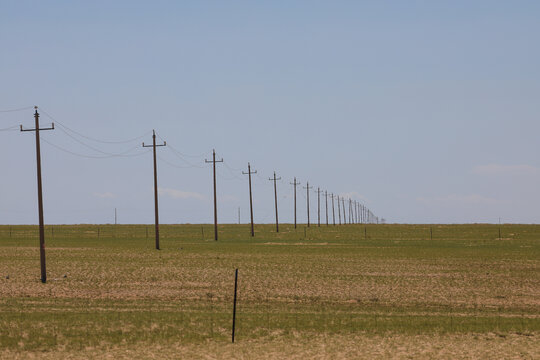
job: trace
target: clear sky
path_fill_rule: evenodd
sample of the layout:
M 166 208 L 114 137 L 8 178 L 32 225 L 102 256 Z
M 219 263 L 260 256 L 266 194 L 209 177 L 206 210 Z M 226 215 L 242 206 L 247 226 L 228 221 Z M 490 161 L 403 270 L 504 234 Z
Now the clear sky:
M 64 126 L 42 134 L 45 223 L 112 223 L 116 206 L 120 223 L 149 223 L 153 222 L 152 157 L 139 144 L 150 141 L 152 128 L 172 146 L 159 148 L 160 219 L 163 223 L 212 222 L 212 170 L 203 163 L 214 147 L 226 163 L 218 165 L 219 219 L 223 222 L 236 222 L 239 206 L 243 223 L 248 221 L 249 203 L 247 177 L 241 174 L 249 161 L 258 172 L 253 182 L 255 222 L 273 222 L 273 187 L 268 179 L 275 170 L 283 180 L 278 184 L 280 219 L 292 223 L 292 180 L 295 175 L 301 183 L 359 200 L 390 222 L 424 223 L 503 222 L 539 223 L 540 215 L 540 1 L 65 1 L 0 1 L 0 111 L 40 105 L 43 127 L 51 123 L 44 111 Z M 0 224 L 37 223 L 34 134 L 8 130 L 15 125 L 33 126 L 32 109 L 0 113 Z M 300 222 L 306 219 L 305 189 L 298 193 Z M 127 143 L 99 143 L 67 130 L 104 141 L 120 141 L 145 136 Z M 311 214 L 316 214 L 315 193 L 311 193 Z M 134 155 L 99 158 L 104 153 Z

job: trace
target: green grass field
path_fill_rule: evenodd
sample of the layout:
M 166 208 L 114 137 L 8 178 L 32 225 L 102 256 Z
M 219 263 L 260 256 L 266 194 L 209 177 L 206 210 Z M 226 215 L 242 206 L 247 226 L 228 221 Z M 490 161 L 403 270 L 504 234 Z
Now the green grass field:
M 154 250 L 153 227 L 142 225 L 83 225 L 47 226 L 46 231 L 48 283 L 40 282 L 37 226 L 0 226 L 0 358 L 25 358 L 37 355 L 44 358 L 78 357 L 157 358 L 306 358 L 322 357 L 341 358 L 435 357 L 540 358 L 540 225 L 502 225 L 499 239 L 499 225 L 358 225 L 297 227 L 285 223 L 276 234 L 273 225 L 257 225 L 255 238 L 250 238 L 249 225 L 224 225 L 220 227 L 220 242 L 213 241 L 213 225 L 161 225 L 161 251 Z M 235 268 L 239 274 L 236 344 L 230 345 Z

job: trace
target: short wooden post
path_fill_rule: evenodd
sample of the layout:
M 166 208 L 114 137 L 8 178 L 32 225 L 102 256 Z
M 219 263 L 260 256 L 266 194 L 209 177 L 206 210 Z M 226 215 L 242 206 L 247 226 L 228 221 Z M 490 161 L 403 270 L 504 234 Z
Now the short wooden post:
M 232 332 L 232 343 L 234 343 L 235 337 L 235 323 L 236 313 L 237 293 L 237 287 L 238 273 L 238 269 L 236 269 L 235 272 L 235 281 L 234 294 L 233 313 Z

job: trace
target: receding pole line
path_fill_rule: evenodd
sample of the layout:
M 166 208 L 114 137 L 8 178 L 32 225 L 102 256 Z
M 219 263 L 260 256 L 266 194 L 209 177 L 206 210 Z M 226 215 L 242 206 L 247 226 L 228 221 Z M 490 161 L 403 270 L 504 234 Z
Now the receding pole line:
M 223 162 L 223 158 L 220 160 L 216 161 L 216 156 L 215 149 L 213 149 L 213 156 L 212 160 L 208 161 L 210 160 L 205 159 L 205 163 L 212 163 L 213 165 L 213 180 L 214 202 L 214 227 L 215 241 L 219 240 L 218 239 L 218 231 L 217 210 L 217 196 L 216 175 L 216 163 L 220 163 Z
M 42 185 L 41 162 L 40 139 L 40 131 L 54 130 L 54 122 L 50 128 L 40 128 L 39 123 L 39 118 L 38 107 L 34 106 L 35 111 L 34 115 L 35 125 L 35 129 L 23 129 L 23 125 L 20 125 L 20 132 L 35 131 L 36 149 L 37 179 L 38 197 L 39 234 L 40 238 L 40 257 L 41 279 L 41 283 L 46 283 L 47 278 L 46 273 L 45 239 L 43 205 Z
M 310 214 L 309 197 L 309 190 L 313 188 L 309 186 L 309 182 L 306 182 L 306 184 L 307 186 L 303 188 L 306 189 L 307 195 L 307 227 L 310 227 Z
M 245 175 L 248 175 L 249 181 L 249 186 L 250 206 L 251 226 L 251 236 L 254 237 L 254 230 L 253 211 L 252 192 L 251 180 L 251 176 L 252 174 L 256 174 L 257 172 L 256 170 L 252 172 L 251 169 L 249 161 L 248 164 L 248 172 L 241 172 Z
M 278 210 L 277 195 L 277 188 L 276 184 L 277 180 L 281 180 L 281 176 L 280 178 L 276 178 L 276 174 L 274 170 L 274 173 L 273 178 L 269 178 L 269 180 L 274 182 L 274 186 L 275 204 L 275 209 L 276 227 L 276 232 L 279 232 Z
M 298 183 L 295 176 L 294 178 L 294 182 L 289 184 L 294 185 L 294 227 L 296 230 L 297 226 L 297 204 L 296 189 L 297 185 L 300 185 L 299 181 Z
M 142 144 L 143 147 L 153 147 L 153 156 L 154 178 L 154 188 L 155 210 L 155 247 L 158 251 L 160 249 L 159 238 L 159 225 L 158 202 L 158 195 L 157 172 L 157 160 L 156 149 L 157 147 L 166 146 L 166 141 L 162 144 L 156 145 L 156 137 L 155 130 L 153 130 L 153 135 L 152 137 L 153 141 L 152 145 L 148 145 Z

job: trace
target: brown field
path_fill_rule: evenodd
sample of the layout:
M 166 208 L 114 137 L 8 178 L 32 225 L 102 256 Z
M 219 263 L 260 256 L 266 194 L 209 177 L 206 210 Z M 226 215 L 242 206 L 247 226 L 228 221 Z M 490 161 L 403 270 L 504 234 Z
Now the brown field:
M 97 226 L 48 227 L 47 239 L 48 283 L 39 282 L 39 258 L 34 227 L 17 227 L 9 233 L 6 225 L 0 228 L 0 358 L 263 358 L 469 358 L 532 359 L 540 357 L 540 226 L 504 225 L 502 239 L 497 238 L 497 227 L 488 225 L 433 226 L 434 238 L 429 240 L 429 225 L 367 225 L 367 234 L 361 225 L 309 229 L 305 238 L 303 227 L 295 231 L 289 224 L 277 235 L 270 226 L 259 226 L 255 239 L 251 239 L 245 226 L 224 225 L 219 243 L 202 237 L 200 225 L 163 226 L 162 251 L 153 250 L 152 238 L 146 238 L 145 226 L 101 226 L 98 235 Z M 236 344 L 230 344 L 234 268 L 240 273 Z M 208 237 L 212 236 L 211 227 L 206 225 Z

